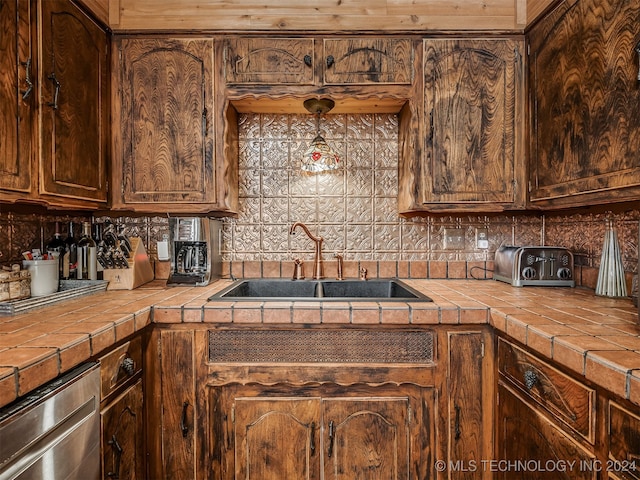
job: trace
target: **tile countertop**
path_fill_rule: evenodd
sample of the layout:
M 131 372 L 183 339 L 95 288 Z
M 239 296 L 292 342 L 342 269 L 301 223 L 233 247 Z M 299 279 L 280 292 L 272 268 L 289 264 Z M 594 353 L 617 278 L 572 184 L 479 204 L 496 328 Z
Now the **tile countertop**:
M 210 323 L 363 324 L 403 324 L 422 325 L 447 324 L 489 324 L 539 353 L 613 393 L 640 405 L 640 328 L 637 310 L 629 299 L 612 299 L 594 296 L 593 291 L 576 288 L 516 287 L 490 280 L 403 280 L 433 299 L 433 303 L 386 302 L 383 307 L 375 302 L 272 302 L 246 301 L 234 303 L 225 301 L 207 302 L 207 298 L 228 285 L 231 280 L 220 280 L 205 287 L 166 287 L 164 282 L 153 281 L 132 291 L 106 291 L 62 302 L 23 314 L 0 318 L 0 407 L 5 405 L 63 372 L 101 352 L 151 323 Z

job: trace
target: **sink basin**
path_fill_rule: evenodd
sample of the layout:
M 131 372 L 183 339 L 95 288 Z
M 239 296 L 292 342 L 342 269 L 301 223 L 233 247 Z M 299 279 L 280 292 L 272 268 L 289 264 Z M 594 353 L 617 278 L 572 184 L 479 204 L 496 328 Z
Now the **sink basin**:
M 306 300 L 339 301 L 396 301 L 400 300 L 423 301 L 432 301 L 429 297 L 396 279 L 348 280 L 300 280 L 278 279 L 246 279 L 237 281 L 208 299 L 212 301 L 217 300 L 231 300 L 235 301 L 248 300 L 289 300 L 302 301 Z

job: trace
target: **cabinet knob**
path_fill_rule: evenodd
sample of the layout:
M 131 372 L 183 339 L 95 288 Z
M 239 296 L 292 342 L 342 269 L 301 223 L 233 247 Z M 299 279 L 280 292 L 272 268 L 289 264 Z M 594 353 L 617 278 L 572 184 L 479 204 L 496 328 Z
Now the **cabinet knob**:
M 312 59 L 311 55 L 307 54 L 306 54 L 303 59 L 304 62 L 306 66 L 311 67 L 312 65 Z
M 130 357 L 128 356 L 123 359 L 120 367 L 128 376 L 132 376 L 135 372 L 135 361 Z
M 536 374 L 533 370 L 528 370 L 523 373 L 524 379 L 524 383 L 526 387 L 529 391 L 537 384 L 538 380 L 538 378 Z
M 332 67 L 335 63 L 335 59 L 332 55 L 328 55 L 326 59 L 326 64 L 328 68 Z

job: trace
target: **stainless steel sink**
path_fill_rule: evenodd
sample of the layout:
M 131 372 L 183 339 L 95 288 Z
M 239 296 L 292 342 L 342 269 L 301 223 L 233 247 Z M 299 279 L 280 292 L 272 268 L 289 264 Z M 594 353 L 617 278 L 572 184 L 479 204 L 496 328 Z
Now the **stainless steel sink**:
M 432 301 L 429 297 L 414 289 L 397 279 L 345 280 L 300 280 L 278 279 L 246 279 L 237 281 L 228 287 L 209 298 L 210 301 L 221 300 L 231 300 L 235 301 L 250 300 L 289 300 L 302 301 L 306 300 L 343 301 Z

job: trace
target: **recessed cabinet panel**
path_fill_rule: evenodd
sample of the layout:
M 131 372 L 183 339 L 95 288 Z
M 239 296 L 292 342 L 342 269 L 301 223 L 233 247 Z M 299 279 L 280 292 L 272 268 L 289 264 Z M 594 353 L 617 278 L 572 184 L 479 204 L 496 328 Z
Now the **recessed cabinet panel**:
M 323 77 L 324 84 L 344 85 L 349 84 L 398 84 L 411 85 L 413 69 L 412 65 L 413 55 L 411 39 L 377 38 L 358 38 L 350 39 L 343 38 L 339 39 L 324 39 Z
M 124 39 L 119 42 L 121 78 L 121 132 L 122 178 L 114 183 L 121 184 L 121 197 L 113 201 L 118 207 L 123 202 L 136 208 L 137 204 L 155 204 L 216 203 L 216 172 L 214 167 L 213 84 L 213 39 L 177 39 L 165 38 L 161 39 Z
M 35 52 L 31 44 L 31 12 L 29 0 L 7 0 L 0 3 L 0 50 L 2 54 L 0 58 L 0 102 L 2 106 L 0 114 L 0 133 L 1 137 L 0 160 L 0 189 L 29 195 L 32 190 L 32 161 L 34 152 L 32 145 L 32 125 L 36 104 L 36 94 L 34 74 L 37 59 L 33 56 Z
M 276 84 L 309 85 L 314 84 L 314 39 L 310 38 L 299 39 L 289 38 L 233 38 L 225 41 L 224 55 L 225 59 L 225 80 L 227 84 Z
M 518 41 L 510 39 L 475 40 L 445 39 L 424 40 L 424 107 L 425 145 L 421 173 L 422 204 L 479 204 L 491 210 L 512 207 L 518 203 L 518 179 L 524 167 L 516 162 L 517 140 L 521 121 L 516 122 L 517 100 L 521 87 L 522 72 L 521 47 Z
M 640 93 L 638 86 L 638 55 L 635 51 L 639 41 L 640 3 L 635 0 L 586 0 L 562 2 L 529 32 L 531 46 L 529 74 L 531 119 L 530 200 L 535 207 L 577 206 L 637 199 L 640 192 L 640 167 L 638 161 L 640 146 L 640 116 L 638 112 Z
M 42 3 L 42 63 L 39 77 L 42 93 L 42 166 L 41 193 L 105 202 L 107 198 L 106 164 L 107 160 L 108 105 L 108 66 L 106 34 L 91 20 L 72 4 L 61 0 L 49 0 Z
M 497 427 L 499 448 L 496 454 L 498 459 L 511 467 L 500 469 L 494 478 L 505 480 L 516 478 L 523 480 L 536 480 L 566 478 L 578 480 L 597 480 L 600 472 L 584 467 L 595 464 L 596 456 L 583 447 L 571 437 L 555 426 L 545 417 L 536 411 L 517 394 L 499 382 L 498 389 Z M 571 471 L 560 471 L 553 466 L 566 464 L 566 462 L 575 462 Z M 518 462 L 524 462 L 525 467 L 518 467 Z
M 607 466 L 609 471 L 616 472 L 621 478 L 628 479 L 640 479 L 640 417 L 637 412 L 633 413 L 617 403 L 610 400 L 609 405 L 609 421 L 608 436 L 610 444 L 609 450 L 610 450 L 609 456 L 612 461 Z

